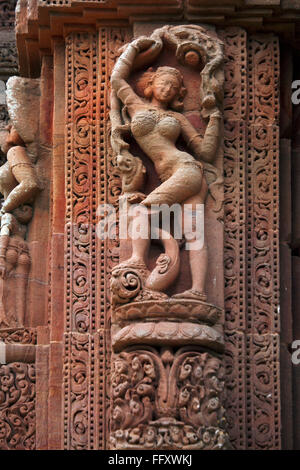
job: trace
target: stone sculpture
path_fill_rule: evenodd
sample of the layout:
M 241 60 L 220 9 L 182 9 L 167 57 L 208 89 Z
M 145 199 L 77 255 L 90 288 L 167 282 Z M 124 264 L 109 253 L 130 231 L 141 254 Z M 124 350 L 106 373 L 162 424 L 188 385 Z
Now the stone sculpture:
M 113 313 L 112 342 L 115 356 L 112 380 L 112 404 L 111 443 L 113 448 L 227 448 L 227 436 L 224 430 L 225 418 L 222 404 L 224 387 L 222 357 L 223 346 L 222 325 L 222 309 L 207 302 L 205 286 L 208 259 L 206 243 L 198 244 L 195 216 L 198 206 L 203 207 L 209 191 L 214 201 L 214 211 L 220 211 L 223 199 L 222 174 L 214 164 L 222 140 L 223 60 L 223 45 L 217 36 L 198 26 L 166 26 L 157 30 L 149 37 L 139 37 L 123 48 L 112 72 L 111 119 L 112 125 L 111 142 L 122 181 L 122 201 L 132 229 L 130 238 L 131 256 L 113 268 L 111 282 Z M 166 64 L 155 67 L 155 61 L 165 47 L 173 48 L 179 64 L 199 70 L 201 113 L 206 125 L 203 137 L 182 112 L 186 92 L 183 76 L 178 68 Z M 176 239 L 171 229 L 168 234 L 160 222 L 153 231 L 153 215 L 163 207 L 171 207 L 175 204 L 190 208 L 182 220 L 183 240 Z M 191 288 L 168 297 L 167 290 L 176 279 L 182 266 L 180 249 L 187 241 L 197 247 L 188 251 L 192 283 Z M 130 139 L 135 141 L 146 156 L 150 159 L 161 182 L 148 194 L 144 193 L 146 169 L 141 159 L 131 152 Z M 154 269 L 149 269 L 149 253 L 154 232 L 160 240 L 165 251 L 158 256 Z M 154 65 L 138 77 L 135 90 L 131 82 L 133 71 Z M 136 233 L 141 225 L 147 226 L 146 236 L 137 237 Z M 184 142 L 183 148 L 176 145 L 180 135 Z M 130 210 L 134 203 L 138 209 L 138 216 Z
M 220 191 L 222 179 L 216 168 L 211 165 L 215 158 L 220 142 L 222 116 L 220 106 L 222 95 L 223 77 L 220 69 L 222 62 L 222 46 L 220 41 L 202 43 L 203 33 L 199 27 L 177 28 L 165 27 L 155 31 L 151 38 L 141 37 L 131 42 L 125 49 L 115 66 L 111 80 L 113 90 L 112 101 L 112 145 L 123 180 L 123 192 L 129 203 L 137 202 L 153 211 L 153 205 L 169 205 L 176 204 L 189 205 L 189 213 L 185 212 L 185 219 L 182 223 L 184 236 L 192 243 L 196 241 L 185 227 L 193 227 L 193 219 L 197 206 L 205 203 L 208 191 L 208 184 L 205 174 L 205 169 L 214 175 L 214 180 L 210 186 L 210 191 L 219 204 L 221 198 Z M 203 139 L 185 116 L 179 112 L 183 107 L 185 91 L 182 74 L 175 68 L 166 66 L 160 67 L 155 71 L 151 69 L 144 73 L 140 79 L 138 85 L 143 96 L 139 96 L 126 81 L 133 69 L 151 63 L 161 51 L 164 41 L 177 46 L 176 55 L 178 59 L 185 63 L 200 67 L 205 50 L 209 59 L 202 72 L 202 115 L 209 120 Z M 157 260 L 157 267 L 144 282 L 146 288 L 159 292 L 163 291 L 174 281 L 179 270 L 179 258 L 176 243 L 169 243 L 165 255 Z M 176 297 L 206 300 L 205 283 L 207 264 L 207 250 L 204 242 L 203 248 L 190 250 L 190 265 L 192 276 L 192 288 L 185 292 L 176 294 Z M 146 196 L 141 193 L 145 169 L 140 160 L 130 153 L 128 144 L 122 136 L 129 128 L 138 145 L 151 160 L 162 183 Z M 150 236 L 143 239 L 132 240 L 132 257 L 115 270 L 114 275 L 119 277 L 126 267 L 135 268 L 142 272 L 146 272 L 146 260 L 150 242 Z M 176 141 L 181 134 L 186 143 L 186 150 L 182 151 L 177 148 Z M 120 114 L 119 99 L 123 105 Z
M 30 260 L 29 248 L 26 239 L 27 225 L 32 218 L 33 212 L 32 204 L 41 187 L 34 164 L 32 162 L 24 141 L 14 125 L 11 122 L 1 134 L 1 151 L 6 154 L 7 160 L 0 168 L 0 190 L 4 198 L 1 210 L 0 253 L 0 327 L 23 326 L 26 306 L 26 291 L 31 261 Z M 18 83 L 20 79 L 15 77 Z

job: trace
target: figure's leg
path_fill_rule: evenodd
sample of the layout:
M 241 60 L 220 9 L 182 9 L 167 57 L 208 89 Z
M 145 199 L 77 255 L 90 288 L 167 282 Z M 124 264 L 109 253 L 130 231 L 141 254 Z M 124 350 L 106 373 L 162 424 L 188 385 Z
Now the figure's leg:
M 176 294 L 173 297 L 180 298 L 190 298 L 198 300 L 206 301 L 205 286 L 208 263 L 208 256 L 207 247 L 204 235 L 204 202 L 206 195 L 203 188 L 202 194 L 200 194 L 189 199 L 183 204 L 183 231 L 186 241 L 186 248 L 189 252 L 189 260 L 192 279 L 192 288 L 182 293 Z
M 27 252 L 23 251 L 20 255 L 18 259 L 18 264 L 16 268 L 16 275 L 15 279 L 16 285 L 16 312 L 18 324 L 20 326 L 24 326 L 25 315 L 26 305 L 26 294 L 28 283 L 28 279 L 31 261 L 30 262 L 30 257 Z
M 136 205 L 133 210 L 129 210 L 129 227 L 128 234 L 130 241 L 131 239 L 132 253 L 130 259 L 123 262 L 126 264 L 146 264 L 146 260 L 151 240 L 150 237 L 150 231 L 149 210 L 144 207 L 146 206 Z
M 182 203 L 197 194 L 201 191 L 202 183 L 204 181 L 202 169 L 195 163 L 187 164 L 174 172 L 174 174 L 154 190 L 143 200 L 141 204 L 150 207 L 151 205 L 164 204 L 171 205 L 177 203 Z
M 14 270 L 17 264 L 18 256 L 18 247 L 9 240 L 8 245 L 5 256 L 5 275 L 1 280 L 0 303 L 0 310 L 1 312 L 0 317 L 5 318 L 6 320 L 7 326 L 15 326 L 17 322 L 16 312 L 15 307 L 15 300 L 18 294 L 12 297 L 10 287 L 13 285 L 15 288 L 15 280 L 14 276 L 15 274 Z

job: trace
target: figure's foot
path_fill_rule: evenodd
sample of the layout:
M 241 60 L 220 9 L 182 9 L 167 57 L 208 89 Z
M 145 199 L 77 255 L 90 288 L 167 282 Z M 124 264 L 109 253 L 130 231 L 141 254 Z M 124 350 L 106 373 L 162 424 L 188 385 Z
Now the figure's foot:
M 156 301 L 164 300 L 168 299 L 168 295 L 162 292 L 151 290 L 152 289 L 143 288 L 138 295 L 134 300 L 135 301 L 139 301 L 158 300 Z
M 195 289 L 191 289 L 184 291 L 184 292 L 173 295 L 172 298 L 181 299 L 188 299 L 199 300 L 204 302 L 207 300 L 207 296 L 205 293 Z

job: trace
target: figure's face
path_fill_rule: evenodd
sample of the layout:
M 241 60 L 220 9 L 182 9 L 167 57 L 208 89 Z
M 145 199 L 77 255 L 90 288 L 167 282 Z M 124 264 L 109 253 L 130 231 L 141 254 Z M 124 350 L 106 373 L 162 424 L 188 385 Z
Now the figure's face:
M 177 78 L 171 74 L 167 73 L 155 77 L 152 85 L 153 89 L 153 97 L 158 101 L 162 103 L 167 104 L 171 102 L 178 95 L 180 88 L 180 84 Z

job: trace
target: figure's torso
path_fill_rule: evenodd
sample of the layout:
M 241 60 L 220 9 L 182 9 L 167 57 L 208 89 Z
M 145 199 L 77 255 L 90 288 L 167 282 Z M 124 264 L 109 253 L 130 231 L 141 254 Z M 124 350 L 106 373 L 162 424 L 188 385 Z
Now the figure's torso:
M 175 144 L 181 132 L 181 124 L 171 111 L 161 111 L 154 109 L 145 108 L 136 112 L 132 117 L 131 126 L 131 130 L 134 137 L 141 148 L 153 162 L 158 175 L 163 181 L 170 177 L 175 171 L 187 162 L 196 162 L 193 156 L 185 152 L 180 151 Z

